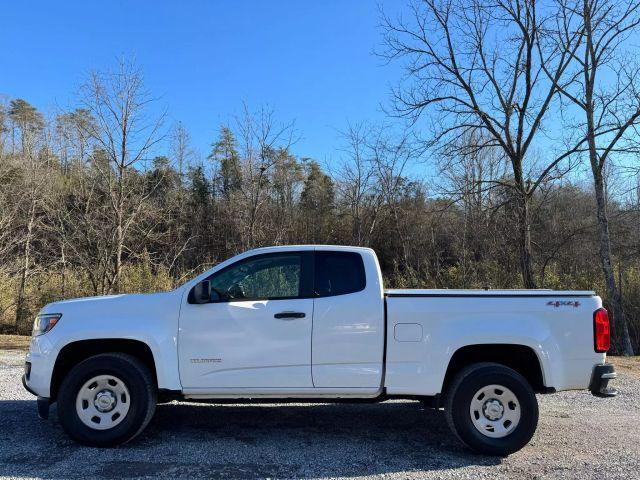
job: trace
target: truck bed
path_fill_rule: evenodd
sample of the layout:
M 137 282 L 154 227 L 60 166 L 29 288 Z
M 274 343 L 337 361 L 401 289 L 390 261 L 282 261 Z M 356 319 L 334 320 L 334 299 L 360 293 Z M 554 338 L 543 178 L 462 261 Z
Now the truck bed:
M 529 290 L 498 290 L 390 289 L 385 291 L 387 319 L 387 347 L 385 384 L 388 393 L 434 395 L 440 393 L 449 363 L 454 353 L 470 344 L 521 345 L 533 350 L 542 367 L 544 385 L 556 390 L 583 389 L 588 387 L 593 365 L 604 362 L 604 355 L 596 353 L 593 346 L 593 313 L 602 306 L 600 299 L 591 291 Z

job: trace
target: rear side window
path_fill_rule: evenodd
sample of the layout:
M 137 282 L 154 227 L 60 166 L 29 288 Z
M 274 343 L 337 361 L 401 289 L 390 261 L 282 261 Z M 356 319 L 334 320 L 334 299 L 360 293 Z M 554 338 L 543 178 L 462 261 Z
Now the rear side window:
M 340 295 L 357 292 L 363 290 L 366 285 L 365 272 L 363 262 L 361 255 L 351 252 L 316 252 L 315 257 L 314 280 L 315 296 L 329 296 Z

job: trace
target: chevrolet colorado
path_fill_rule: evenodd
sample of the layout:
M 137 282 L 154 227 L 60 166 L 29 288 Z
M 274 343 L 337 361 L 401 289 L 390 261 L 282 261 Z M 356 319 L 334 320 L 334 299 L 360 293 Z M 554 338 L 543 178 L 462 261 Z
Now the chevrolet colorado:
M 537 394 L 587 388 L 595 395 L 605 397 L 617 393 L 607 383 L 616 376 L 613 366 L 604 362 L 609 345 L 609 320 L 600 298 L 590 291 L 517 290 L 384 290 L 378 260 L 372 249 L 318 245 L 259 248 L 233 257 L 174 290 L 163 293 L 103 296 L 55 302 L 44 307 L 36 317 L 23 378 L 25 388 L 36 395 L 39 415 L 47 419 L 50 404 L 56 401 L 59 421 L 66 432 L 79 443 L 95 446 L 115 446 L 138 436 L 152 418 L 158 398 L 174 397 L 206 401 L 254 401 L 294 399 L 301 401 L 381 401 L 394 398 L 418 399 L 435 408 L 443 408 L 449 425 L 462 442 L 478 452 L 503 456 L 524 447 L 534 435 L 538 420 Z

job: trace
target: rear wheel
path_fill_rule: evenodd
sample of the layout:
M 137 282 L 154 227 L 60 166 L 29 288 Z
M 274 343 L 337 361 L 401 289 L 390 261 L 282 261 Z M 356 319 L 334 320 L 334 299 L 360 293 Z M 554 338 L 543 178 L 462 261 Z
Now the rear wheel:
M 463 443 L 477 452 L 492 455 L 507 455 L 523 448 L 531 439 L 536 429 L 538 421 L 538 404 L 533 390 L 525 378 L 517 372 L 500 364 L 490 363 L 479 363 L 467 367 L 457 374 L 448 390 L 446 398 L 446 415 L 449 425 Z
M 63 429 L 75 440 L 88 446 L 109 447 L 124 443 L 132 439 L 142 431 L 151 419 L 155 410 L 156 400 L 156 388 L 151 373 L 141 362 L 129 355 L 117 353 L 96 355 L 82 362 L 72 369 L 63 381 L 58 394 L 58 415 Z

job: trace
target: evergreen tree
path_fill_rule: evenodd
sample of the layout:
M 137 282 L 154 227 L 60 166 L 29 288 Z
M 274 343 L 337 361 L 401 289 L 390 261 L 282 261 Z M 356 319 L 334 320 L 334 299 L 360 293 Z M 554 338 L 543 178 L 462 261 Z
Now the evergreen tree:
M 44 122 L 42 114 L 28 102 L 22 99 L 17 99 L 10 102 L 8 114 L 14 125 L 12 133 L 12 140 L 14 151 L 16 142 L 15 133 L 17 126 L 20 136 L 21 153 L 25 154 L 31 154 L 33 149 L 33 142 L 35 134 L 44 128 Z
M 222 195 L 225 199 L 229 199 L 235 191 L 241 190 L 242 182 L 242 175 L 240 159 L 237 148 L 237 143 L 233 133 L 228 127 L 224 126 L 220 128 L 219 139 L 213 145 L 212 151 L 208 158 L 217 163 L 219 167 L 218 174 L 218 187 Z
M 307 166 L 308 170 L 300 200 L 305 221 L 306 233 L 310 242 L 327 241 L 330 234 L 330 228 L 328 228 L 334 205 L 334 186 L 332 180 L 323 172 L 318 163 L 314 161 L 310 161 Z

